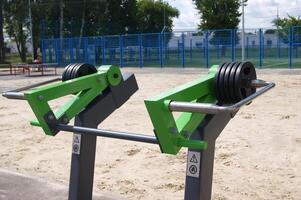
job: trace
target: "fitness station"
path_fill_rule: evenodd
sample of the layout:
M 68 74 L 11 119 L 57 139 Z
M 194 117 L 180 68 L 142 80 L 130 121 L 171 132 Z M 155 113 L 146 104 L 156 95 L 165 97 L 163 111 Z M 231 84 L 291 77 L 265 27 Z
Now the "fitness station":
M 244 105 L 248 105 L 258 97 L 274 87 L 274 83 L 258 79 L 254 65 L 249 62 L 228 62 L 218 65 L 213 65 L 206 76 L 195 79 L 190 82 L 153 97 L 147 98 L 144 102 L 153 126 L 154 136 L 150 135 L 108 130 L 97 129 L 98 125 L 126 102 L 139 88 L 134 74 L 122 73 L 118 66 L 104 65 L 97 68 L 90 64 L 69 64 L 63 72 L 62 77 L 5 92 L 1 95 L 9 99 L 26 100 L 37 118 L 29 122 L 34 126 L 42 128 L 45 134 L 51 136 L 57 136 L 60 131 L 73 133 L 72 153 L 69 192 L 69 200 L 91 200 L 93 196 L 93 184 L 97 136 L 147 143 L 158 145 L 162 153 L 177 155 L 181 148 L 188 148 L 184 200 L 210 200 L 212 195 L 212 183 L 215 147 L 215 141 L 229 122 Z M 55 112 L 51 108 L 47 102 L 72 94 L 72 98 Z M 176 119 L 173 112 L 182 112 Z M 68 124 L 74 117 L 74 125 Z

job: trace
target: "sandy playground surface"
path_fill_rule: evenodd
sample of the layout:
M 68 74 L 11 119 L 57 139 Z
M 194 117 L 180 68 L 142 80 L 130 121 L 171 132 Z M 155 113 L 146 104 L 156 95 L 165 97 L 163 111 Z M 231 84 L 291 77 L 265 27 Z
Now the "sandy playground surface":
M 301 200 L 301 70 L 257 70 L 258 78 L 274 81 L 277 85 L 274 89 L 256 100 L 250 105 L 241 109 L 234 119 L 232 119 L 217 141 L 213 186 L 213 200 L 249 200 L 274 199 Z M 159 146 L 104 138 L 98 138 L 94 188 L 94 192 L 118 195 L 122 198 L 128 199 L 159 200 L 170 200 L 183 199 L 186 155 L 185 148 L 176 156 L 160 154 Z M 72 133 L 61 133 L 55 137 L 45 136 L 41 129 L 29 125 L 29 119 L 35 117 L 25 101 L 8 100 L 0 96 L 0 168 L 40 178 L 44 180 L 68 186 L 70 166 Z M 135 72 L 140 89 L 127 103 L 113 114 L 100 126 L 101 128 L 152 134 L 152 126 L 143 102 L 144 99 L 176 86 L 187 82 L 207 72 L 206 70 L 194 69 L 129 69 L 123 69 L 123 72 Z M 8 76 L 0 76 L 0 85 L 1 91 L 14 88 L 43 80 L 49 79 L 52 77 L 37 77 L 33 78 Z M 61 104 L 61 100 L 51 103 L 55 107 Z

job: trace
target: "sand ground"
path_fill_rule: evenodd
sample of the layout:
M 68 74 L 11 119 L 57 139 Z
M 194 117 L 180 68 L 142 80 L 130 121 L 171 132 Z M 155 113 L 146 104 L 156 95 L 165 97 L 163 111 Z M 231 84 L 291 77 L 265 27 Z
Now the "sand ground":
M 259 98 L 250 105 L 242 108 L 236 116 L 230 122 L 218 139 L 216 145 L 216 153 L 213 186 L 213 200 L 249 200 L 274 199 L 301 200 L 301 70 L 257 70 L 258 78 L 276 82 L 277 86 L 271 91 Z M 98 138 L 94 188 L 97 193 L 115 194 L 127 199 L 159 200 L 170 200 L 183 199 L 186 155 L 185 149 L 175 156 L 161 154 L 158 146 L 104 138 Z M 0 97 L 0 168 L 20 173 L 67 186 L 69 177 L 72 134 L 63 132 L 54 137 L 45 136 L 41 129 L 30 126 L 29 122 L 34 116 L 27 103 L 23 101 L 10 100 Z M 108 118 L 100 127 L 102 128 L 152 134 L 152 126 L 143 102 L 145 98 L 150 97 L 166 90 L 187 82 L 201 75 L 206 74 L 206 70 L 194 69 L 133 69 L 129 68 L 122 71 L 135 73 L 140 89 L 127 103 Z M 26 85 L 50 78 L 51 77 L 38 77 L 32 78 L 16 76 L 0 76 L 0 87 L 1 91 Z M 63 100 L 59 100 L 51 103 L 55 107 L 61 104 Z

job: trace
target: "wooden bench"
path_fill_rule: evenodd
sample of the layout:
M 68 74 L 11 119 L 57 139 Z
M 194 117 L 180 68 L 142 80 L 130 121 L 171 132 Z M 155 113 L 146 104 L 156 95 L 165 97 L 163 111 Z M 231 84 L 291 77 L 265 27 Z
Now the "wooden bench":
M 2 63 L 4 64 L 0 64 L 0 69 L 3 68 L 8 68 L 10 72 L 10 76 L 11 75 L 13 74 L 12 67 L 10 63 Z
M 10 69 L 11 73 L 11 75 L 13 71 L 16 76 L 17 70 L 22 71 L 23 74 L 27 72 L 30 77 L 31 72 L 37 70 L 35 71 L 41 72 L 42 77 L 43 76 L 45 71 L 47 67 L 49 67 L 53 66 L 55 70 L 55 75 L 57 75 L 57 69 L 58 63 L 37 63 L 29 64 L 20 63 L 16 64 L 12 64 Z

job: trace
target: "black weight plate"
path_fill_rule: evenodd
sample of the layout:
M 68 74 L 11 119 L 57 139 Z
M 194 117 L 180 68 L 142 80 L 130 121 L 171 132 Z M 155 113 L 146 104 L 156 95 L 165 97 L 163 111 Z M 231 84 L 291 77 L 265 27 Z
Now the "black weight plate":
M 256 71 L 252 63 L 248 62 L 243 62 L 238 68 L 235 74 L 235 95 L 237 99 L 235 100 L 239 101 L 249 96 L 257 90 L 252 89 L 251 86 L 251 81 L 256 79 Z
M 219 77 L 218 85 L 220 94 L 220 98 L 219 102 L 222 104 L 228 103 L 227 102 L 225 92 L 223 89 L 224 88 L 223 83 L 224 85 L 223 81 L 224 83 L 225 72 L 227 68 L 231 63 L 230 61 L 229 63 L 227 63 L 224 65 L 223 66 L 220 72 Z
M 242 77 L 241 75 L 242 80 L 241 81 L 243 86 L 245 86 L 245 94 L 244 98 L 245 98 L 256 92 L 256 88 L 252 87 L 251 88 L 251 83 L 253 79 L 254 81 L 257 77 L 255 68 L 252 63 L 248 62 L 243 66 L 246 68 L 243 68 Z
M 226 63 L 227 62 L 220 64 L 217 71 L 215 75 L 214 86 L 215 84 L 215 95 L 217 100 L 220 101 L 221 97 L 220 99 L 220 90 L 218 82 L 219 82 L 219 75 L 222 68 Z
M 83 63 L 78 63 L 72 70 L 70 73 L 70 79 L 74 79 L 76 76 L 77 72 L 81 65 L 82 67 Z
M 252 63 L 249 62 L 250 68 L 248 69 L 244 69 L 244 81 L 248 86 L 246 90 L 246 97 L 247 97 L 256 92 L 256 88 L 252 87 L 251 88 L 251 83 L 252 81 L 257 79 L 256 70 Z
M 70 79 L 69 76 L 70 69 L 71 69 L 77 64 L 75 63 L 71 64 L 70 64 L 65 68 L 62 78 L 63 81 L 66 81 Z
M 63 73 L 62 74 L 62 81 L 66 80 L 65 79 L 65 76 L 66 70 L 70 65 L 71 64 L 67 65 L 64 69 Z
M 230 72 L 234 65 L 238 63 L 237 62 L 233 62 L 229 64 L 225 71 L 225 73 L 223 81 L 223 89 L 225 97 L 225 101 L 226 103 L 230 103 L 232 102 L 230 96 L 229 82 L 230 76 Z
M 97 72 L 97 70 L 93 65 L 89 64 L 83 64 L 81 65 L 80 65 L 76 71 L 76 72 L 73 77 L 74 78 L 81 77 L 87 75 L 92 74 Z
M 70 80 L 71 79 L 70 74 L 71 76 L 71 72 L 78 64 L 79 63 L 75 63 L 73 66 L 68 68 L 65 75 L 66 76 L 66 80 Z
M 70 79 L 72 79 L 87 75 L 94 73 L 98 72 L 97 71 L 97 70 L 93 65 L 81 63 L 82 64 L 79 64 L 72 69 L 74 70 L 72 70 L 70 75 Z
M 234 77 L 234 88 L 235 98 L 235 102 L 237 102 L 241 100 L 242 99 L 241 94 L 241 86 L 239 85 L 240 83 L 240 79 L 241 73 L 243 66 L 246 63 L 244 62 L 240 64 L 236 70 Z
M 62 81 L 64 81 L 68 80 L 67 77 L 67 73 L 68 69 L 74 65 L 75 64 L 70 64 L 66 66 L 62 75 Z
M 228 81 L 229 86 L 229 90 L 230 94 L 231 103 L 236 103 L 235 90 L 235 73 L 237 69 L 241 63 L 242 62 L 237 62 L 232 68 L 230 72 L 229 83 Z

